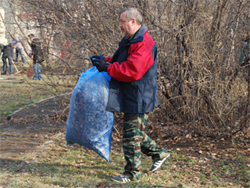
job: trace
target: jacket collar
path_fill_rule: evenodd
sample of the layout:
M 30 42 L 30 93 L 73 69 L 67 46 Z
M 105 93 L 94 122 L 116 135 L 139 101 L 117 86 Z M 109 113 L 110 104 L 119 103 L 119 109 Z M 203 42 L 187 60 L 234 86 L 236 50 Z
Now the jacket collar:
M 127 45 L 131 45 L 130 44 L 143 41 L 144 34 L 148 31 L 148 29 L 143 23 L 142 25 L 139 29 L 133 36 L 129 38 L 127 35 L 123 38 L 122 43 L 124 43 L 122 44 L 127 43 Z

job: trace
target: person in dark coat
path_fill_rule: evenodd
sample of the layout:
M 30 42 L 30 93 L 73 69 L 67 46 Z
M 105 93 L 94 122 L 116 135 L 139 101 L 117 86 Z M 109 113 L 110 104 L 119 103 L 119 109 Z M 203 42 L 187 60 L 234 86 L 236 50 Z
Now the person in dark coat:
M 3 65 L 3 75 L 6 75 L 7 69 L 7 61 L 6 61 L 8 58 L 9 66 L 10 75 L 12 75 L 13 73 L 12 63 L 13 57 L 14 44 L 13 43 L 9 43 L 9 44 L 3 47 L 2 52 L 3 53 L 2 57 Z
M 4 49 L 4 44 L 0 43 L 0 56 L 1 58 L 3 47 Z
M 240 53 L 239 64 L 242 66 L 247 65 L 250 60 L 250 37 L 247 37 L 244 41 L 241 47 Z
M 42 79 L 41 70 L 39 66 L 39 64 L 40 64 L 44 61 L 42 48 L 41 47 L 41 43 L 39 39 L 37 38 L 35 38 L 34 34 L 29 34 L 28 37 L 30 38 L 31 42 L 30 46 L 31 46 L 33 58 L 33 69 L 35 74 L 34 75 L 33 81 L 34 80 L 38 80 Z
M 108 102 L 106 110 L 113 112 L 117 111 L 124 113 L 123 133 L 123 150 L 126 163 L 125 170 L 122 174 L 111 178 L 114 181 L 122 183 L 126 183 L 130 181 L 135 181 L 139 180 L 141 174 L 140 170 L 141 160 L 141 152 L 152 157 L 153 164 L 149 171 L 154 172 L 159 169 L 162 165 L 171 155 L 164 149 L 158 146 L 145 132 L 145 127 L 148 117 L 148 113 L 153 111 L 154 107 L 158 105 L 157 82 L 157 47 L 155 43 L 148 33 L 148 29 L 142 22 L 142 14 L 135 8 L 128 8 L 121 11 L 120 16 L 120 22 L 119 26 L 126 36 L 121 41 L 118 48 L 112 57 L 92 56 L 91 59 L 94 66 L 96 66 L 99 71 L 106 71 L 111 77 Z

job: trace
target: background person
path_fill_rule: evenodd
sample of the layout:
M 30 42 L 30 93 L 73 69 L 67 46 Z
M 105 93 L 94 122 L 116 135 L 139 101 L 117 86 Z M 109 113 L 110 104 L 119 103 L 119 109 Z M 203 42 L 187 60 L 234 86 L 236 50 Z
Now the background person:
M 2 57 L 3 65 L 3 75 L 6 75 L 7 71 L 7 61 L 6 61 L 8 58 L 9 66 L 10 75 L 13 75 L 12 61 L 13 57 L 13 53 L 14 45 L 13 43 L 9 43 L 9 44 L 3 47 L 2 52 L 3 53 Z
M 246 38 L 242 44 L 241 47 L 240 53 L 239 64 L 242 66 L 246 65 L 249 62 L 250 58 L 250 36 L 248 37 L 246 37 Z
M 15 46 L 16 55 L 16 59 L 15 62 L 18 63 L 18 55 L 19 53 L 22 60 L 23 64 L 25 64 L 25 61 L 22 53 L 23 49 L 23 47 L 21 43 L 20 42 L 18 37 L 15 37 L 12 42 Z
M 4 44 L 0 43 L 0 56 L 1 58 L 3 48 L 4 46 Z
M 142 22 L 142 16 L 136 8 L 128 8 L 121 11 L 120 16 L 120 22 L 119 26 L 126 36 L 121 41 L 118 48 L 112 57 L 105 57 L 93 56 L 91 57 L 93 65 L 97 67 L 99 71 L 107 71 L 111 78 L 109 94 L 109 98 L 106 110 L 113 112 L 115 111 L 124 112 L 123 137 L 123 149 L 126 162 L 125 170 L 121 175 L 110 178 L 114 181 L 122 183 L 139 180 L 141 174 L 140 170 L 141 160 L 141 152 L 152 157 L 153 163 L 150 171 L 154 172 L 159 169 L 162 165 L 170 156 L 170 155 L 165 149 L 161 148 L 144 132 L 147 119 L 148 119 L 148 113 L 153 111 L 154 107 L 158 105 L 157 84 L 157 46 L 148 33 L 148 29 Z
M 34 80 L 40 80 L 42 77 L 41 72 L 41 68 L 40 70 L 39 64 L 40 64 L 44 61 L 42 48 L 41 47 L 41 43 L 39 39 L 37 38 L 35 38 L 34 34 L 29 34 L 28 37 L 30 38 L 31 42 L 30 46 L 31 46 L 33 58 L 33 69 L 35 74 L 34 75 L 33 81 Z

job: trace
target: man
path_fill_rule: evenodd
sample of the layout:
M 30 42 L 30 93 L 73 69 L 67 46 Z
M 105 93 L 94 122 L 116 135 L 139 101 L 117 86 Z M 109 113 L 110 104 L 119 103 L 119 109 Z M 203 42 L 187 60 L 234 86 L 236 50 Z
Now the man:
M 4 49 L 4 44 L 0 43 L 0 56 L 1 58 L 3 47 Z
M 29 34 L 28 37 L 30 38 L 31 42 L 30 46 L 31 46 L 33 58 L 33 69 L 35 74 L 34 75 L 33 81 L 34 80 L 40 80 L 42 79 L 41 70 L 39 66 L 39 64 L 40 64 L 44 61 L 43 56 L 42 48 L 41 47 L 41 43 L 39 39 L 37 38 L 35 38 L 34 34 Z
M 15 46 L 16 54 L 16 61 L 14 62 L 18 63 L 18 55 L 19 53 L 22 60 L 23 64 L 25 64 L 25 62 L 22 52 L 23 48 L 21 42 L 20 42 L 18 37 L 15 37 L 12 42 Z
M 3 56 L 2 54 L 3 68 L 3 73 L 4 71 L 3 75 L 6 75 L 7 69 L 7 63 L 6 59 L 8 59 L 10 72 L 10 75 L 13 75 L 12 61 L 13 57 L 13 51 L 14 45 L 13 43 L 9 43 L 9 45 L 4 46 L 2 50 Z
M 148 113 L 153 111 L 154 107 L 158 105 L 157 86 L 157 49 L 156 45 L 148 33 L 148 29 L 142 22 L 142 16 L 136 8 L 128 8 L 121 11 L 120 16 L 120 23 L 119 25 L 125 36 L 119 44 L 118 50 L 114 53 L 113 57 L 93 56 L 91 57 L 93 65 L 97 67 L 99 71 L 107 71 L 111 78 L 109 94 L 109 98 L 106 110 L 114 112 L 115 111 L 124 112 L 123 137 L 123 149 L 126 162 L 125 171 L 121 175 L 112 177 L 111 179 L 117 182 L 126 183 L 126 182 L 139 180 L 141 173 L 139 169 L 141 164 L 141 152 L 152 157 L 153 165 L 149 171 L 154 172 L 159 169 L 162 165 L 171 155 L 166 150 L 161 148 L 144 132 L 147 119 L 148 119 Z
M 250 37 L 246 37 L 246 38 L 243 43 L 241 47 L 240 55 L 239 64 L 242 66 L 247 65 L 250 59 Z

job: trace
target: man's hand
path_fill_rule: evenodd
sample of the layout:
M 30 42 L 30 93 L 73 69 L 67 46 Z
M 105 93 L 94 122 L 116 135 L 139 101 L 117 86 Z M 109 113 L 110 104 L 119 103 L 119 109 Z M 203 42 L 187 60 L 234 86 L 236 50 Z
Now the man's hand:
M 94 59 L 92 62 L 94 66 L 96 66 L 99 71 L 100 72 L 104 71 L 104 69 L 105 61 L 104 61 L 101 59 Z
M 107 71 L 108 68 L 110 64 L 105 62 L 104 60 L 100 59 L 96 59 L 94 60 L 93 61 L 93 65 L 96 66 L 99 71 L 99 72 L 106 71 Z
M 101 59 L 100 56 L 96 56 L 98 55 L 94 56 L 91 56 L 90 59 L 92 60 L 97 59 Z
M 104 59 L 103 55 L 100 54 L 100 56 L 95 55 L 97 56 L 91 56 L 90 58 L 92 62 L 93 66 L 94 64 L 94 62 L 93 61 L 98 59 L 105 60 L 105 57 Z

